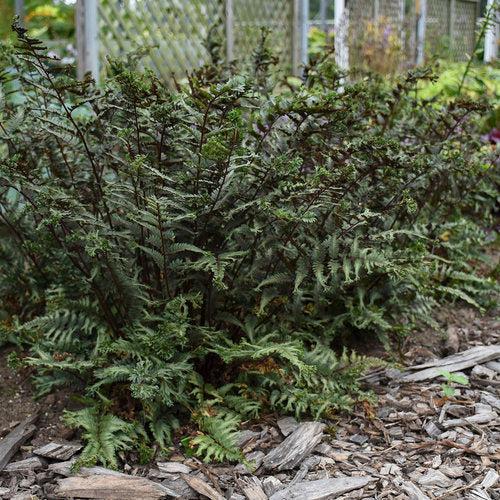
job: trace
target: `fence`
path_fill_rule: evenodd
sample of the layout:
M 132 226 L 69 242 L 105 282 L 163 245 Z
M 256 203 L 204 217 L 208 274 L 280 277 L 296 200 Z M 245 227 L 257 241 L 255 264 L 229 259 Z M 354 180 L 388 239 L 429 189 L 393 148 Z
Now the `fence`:
M 300 2 L 296 0 L 158 0 L 82 0 L 77 3 L 78 52 L 80 56 L 80 74 L 90 70 L 96 77 L 100 71 L 96 68 L 96 60 L 105 70 L 107 58 L 124 56 L 135 53 L 142 54 L 142 64 L 153 69 L 165 79 L 178 78 L 207 63 L 220 54 L 228 60 L 248 60 L 257 46 L 263 29 L 268 30 L 269 42 L 280 61 L 282 70 L 291 73 L 297 73 L 300 61 L 299 18 Z
M 427 13 L 426 30 L 429 49 L 434 52 L 438 52 L 442 51 L 453 59 L 462 59 L 473 50 L 475 42 L 475 35 L 476 20 L 479 16 L 480 1 L 476 0 L 434 0 L 427 3 Z
M 77 0 L 77 26 L 80 75 L 89 70 L 96 76 L 106 68 L 106 57 L 124 56 L 134 51 L 144 53 L 143 65 L 153 68 L 164 79 L 178 78 L 208 62 L 218 54 L 228 60 L 249 60 L 258 42 L 263 28 L 268 30 L 273 51 L 279 56 L 282 70 L 288 73 L 299 74 L 301 65 L 306 63 L 308 58 L 308 32 L 313 25 L 327 32 L 335 32 L 336 58 L 342 67 L 357 67 L 367 63 L 409 65 L 422 62 L 426 53 L 440 54 L 455 60 L 464 59 L 473 51 L 480 8 L 480 0 L 171 0 Z M 496 32 L 488 32 L 485 54 L 490 59 L 495 57 L 497 39 Z M 391 42 L 397 48 L 396 55 L 385 52 Z
M 368 65 L 382 71 L 390 67 L 399 68 L 423 62 L 426 54 L 443 57 L 452 60 L 464 60 L 473 53 L 476 39 L 477 24 L 480 13 L 480 0 L 347 0 L 345 21 L 348 25 L 346 42 L 348 46 L 349 58 L 349 65 L 354 68 Z

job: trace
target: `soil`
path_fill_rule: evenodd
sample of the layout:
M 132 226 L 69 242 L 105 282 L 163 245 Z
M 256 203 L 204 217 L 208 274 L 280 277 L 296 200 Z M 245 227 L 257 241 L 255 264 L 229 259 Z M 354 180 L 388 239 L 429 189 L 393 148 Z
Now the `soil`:
M 70 392 L 60 390 L 41 399 L 35 399 L 35 393 L 31 381 L 31 371 L 26 369 L 19 371 L 11 369 L 8 365 L 8 356 L 14 349 L 7 348 L 0 351 L 0 378 L 1 382 L 0 391 L 0 437 L 4 436 L 25 418 L 34 414 L 38 414 L 37 431 L 30 443 L 34 446 L 42 445 L 55 438 L 69 439 L 73 436 L 74 432 L 63 424 L 61 418 L 64 410 L 74 408 L 76 403 L 71 400 Z

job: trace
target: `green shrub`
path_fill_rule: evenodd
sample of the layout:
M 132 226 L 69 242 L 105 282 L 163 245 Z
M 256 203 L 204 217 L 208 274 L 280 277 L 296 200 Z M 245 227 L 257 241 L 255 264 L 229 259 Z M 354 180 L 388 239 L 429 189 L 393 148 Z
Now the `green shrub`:
M 487 65 L 478 63 L 471 66 L 461 92 L 471 98 L 480 98 L 486 96 L 490 99 L 493 104 L 498 104 L 500 97 L 500 68 L 497 64 Z M 419 91 L 422 98 L 427 99 L 442 97 L 449 99 L 456 98 L 458 94 L 461 80 L 466 69 L 466 63 L 454 63 L 441 60 L 438 67 L 439 71 L 439 76 L 434 83 L 425 83 Z
M 491 106 L 486 112 L 481 122 L 481 130 L 486 133 L 495 128 L 500 128 L 500 65 L 496 63 L 488 65 L 478 63 L 471 65 L 468 69 L 466 63 L 451 63 L 442 60 L 439 65 L 439 78 L 432 82 L 425 82 L 418 91 L 421 98 L 428 100 L 434 99 L 440 101 L 444 99 L 454 100 L 461 94 L 465 95 L 471 99 L 478 98 L 483 99 L 487 98 Z M 467 70 L 467 76 L 463 81 L 463 75 Z
M 187 445 L 208 458 L 240 458 L 233 436 L 239 420 L 255 418 L 262 411 L 273 410 L 320 418 L 349 407 L 360 394 L 358 376 L 369 361 L 351 354 L 336 354 L 347 335 L 377 336 L 385 342 L 411 331 L 420 321 L 430 321 L 437 301 L 461 299 L 483 306 L 494 284 L 473 274 L 471 259 L 485 236 L 472 220 L 474 216 L 488 217 L 497 195 L 493 177 L 493 153 L 479 142 L 473 118 L 483 104 L 463 100 L 438 106 L 415 99 L 417 81 L 430 77 L 425 69 L 410 73 L 391 88 L 376 78 L 349 85 L 328 58 L 310 71 L 306 82 L 293 88 L 272 85 L 268 73 L 272 59 L 264 46 L 256 53 L 252 75 L 231 74 L 226 68 L 208 67 L 191 76 L 187 85 L 172 91 L 149 73 L 137 73 L 125 63 L 113 62 L 113 78 L 100 87 L 48 72 L 40 46 L 18 28 L 21 47 L 11 63 L 22 83 L 24 98 L 19 105 L 3 99 L 1 110 L 0 178 L 1 192 L 0 294 L 10 319 L 3 324 L 4 335 L 30 347 L 31 355 L 24 361 L 36 368 L 36 382 L 40 395 L 65 384 L 91 397 L 93 408 L 66 417 L 73 425 L 82 427 L 89 442 L 84 460 L 116 465 L 114 454 L 146 439 L 167 448 L 175 429 L 190 416 L 200 431 Z M 119 422 L 132 423 L 134 431 L 124 435 Z

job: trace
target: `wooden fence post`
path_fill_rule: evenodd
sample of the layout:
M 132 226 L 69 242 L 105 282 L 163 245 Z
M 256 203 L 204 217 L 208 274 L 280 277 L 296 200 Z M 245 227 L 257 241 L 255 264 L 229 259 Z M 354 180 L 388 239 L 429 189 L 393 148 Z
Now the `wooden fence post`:
M 87 72 L 90 72 L 95 81 L 98 82 L 99 76 L 99 41 L 98 18 L 98 0 L 77 0 L 76 13 L 77 57 L 77 70 L 78 78 L 82 79 Z
M 499 16 L 497 11 L 494 15 L 493 20 L 489 28 L 485 34 L 484 61 L 485 63 L 489 63 L 493 61 L 497 58 L 498 48 L 498 32 L 499 28 L 498 26 L 500 21 Z M 497 0 L 488 0 L 486 10 L 487 13 L 494 5 Z
M 425 57 L 425 36 L 426 32 L 427 10 L 427 0 L 418 0 L 416 5 L 417 9 L 417 47 L 416 64 L 423 64 Z
M 227 62 L 231 62 L 234 58 L 234 19 L 233 0 L 226 0 L 225 5 L 225 23 L 226 45 L 226 56 Z

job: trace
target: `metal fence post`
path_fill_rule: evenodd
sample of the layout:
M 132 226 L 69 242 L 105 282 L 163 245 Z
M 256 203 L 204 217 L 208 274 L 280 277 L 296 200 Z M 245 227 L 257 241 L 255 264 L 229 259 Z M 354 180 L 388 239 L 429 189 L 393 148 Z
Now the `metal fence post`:
M 225 7 L 225 17 L 226 51 L 226 57 L 228 62 L 231 62 L 234 58 L 234 19 L 233 0 L 226 0 Z
M 301 0 L 300 26 L 301 50 L 301 62 L 304 66 L 308 64 L 308 43 L 309 21 L 309 0 Z
M 95 81 L 98 82 L 99 74 L 99 44 L 98 21 L 98 0 L 77 0 L 76 11 L 77 58 L 77 70 L 78 78 L 82 79 L 86 73 L 90 72 Z
M 322 31 L 327 32 L 327 0 L 320 0 L 320 17 L 321 27 Z
M 19 17 L 19 20 L 22 25 L 24 25 L 25 9 L 24 0 L 15 0 L 15 15 Z
M 348 23 L 348 19 L 346 15 L 346 4 L 345 0 L 335 0 L 334 7 L 334 23 L 335 45 L 335 57 L 337 65 L 342 69 L 347 70 L 349 67 L 349 53 L 348 49 L 347 36 L 349 28 Z
M 498 12 L 496 12 L 492 22 L 485 34 L 484 61 L 487 63 L 491 62 L 497 58 L 498 46 L 498 25 L 500 20 L 498 18 Z M 488 12 L 492 9 L 494 4 L 495 4 L 496 0 L 488 0 L 487 3 L 486 12 Z
M 416 60 L 417 64 L 423 64 L 425 57 L 425 37 L 426 31 L 427 9 L 427 0 L 418 0 L 416 5 L 417 9 L 417 53 Z

